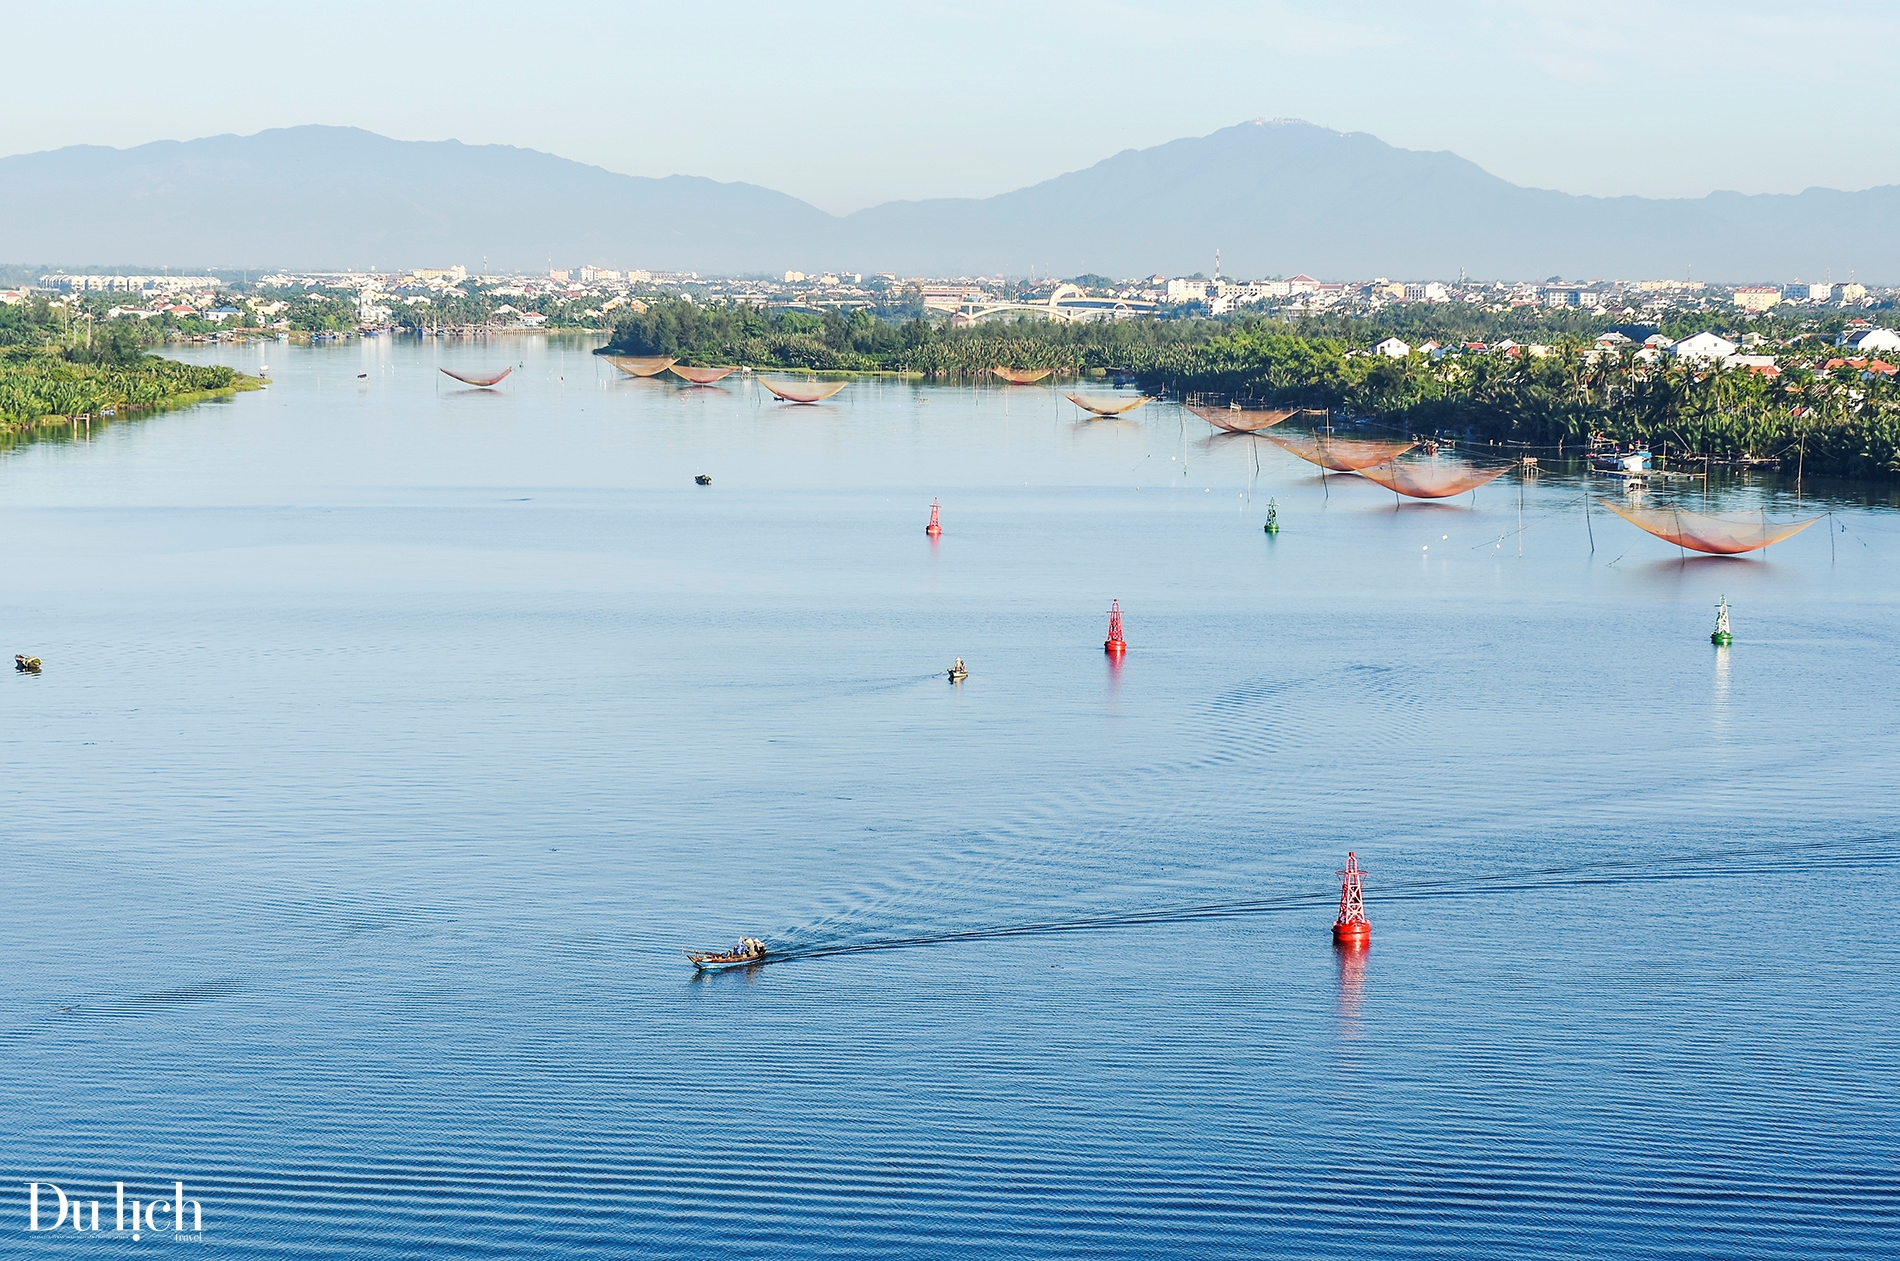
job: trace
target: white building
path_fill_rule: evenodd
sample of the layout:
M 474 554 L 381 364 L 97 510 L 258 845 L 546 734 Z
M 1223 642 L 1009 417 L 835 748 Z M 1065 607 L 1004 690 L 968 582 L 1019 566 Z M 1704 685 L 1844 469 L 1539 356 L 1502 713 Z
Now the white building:
M 1844 341 L 1844 345 L 1860 353 L 1875 353 L 1900 352 L 1900 332 L 1884 328 L 1874 328 L 1850 336 Z
M 1210 284 L 1207 280 L 1193 279 L 1171 279 L 1167 282 L 1166 299 L 1169 303 L 1204 302 L 1208 297 Z
M 1396 337 L 1389 337 L 1377 343 L 1372 348 L 1373 352 L 1380 355 L 1393 358 L 1403 358 L 1411 353 L 1411 348 L 1407 343 Z
M 1674 343 L 1671 347 L 1671 353 L 1679 359 L 1696 362 L 1709 362 L 1720 363 L 1738 354 L 1738 345 L 1711 332 L 1702 332 Z

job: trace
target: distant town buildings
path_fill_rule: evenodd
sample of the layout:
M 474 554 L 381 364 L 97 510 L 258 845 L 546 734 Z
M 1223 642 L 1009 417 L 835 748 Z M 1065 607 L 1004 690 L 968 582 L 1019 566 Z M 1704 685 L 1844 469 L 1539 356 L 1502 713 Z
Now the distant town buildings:
M 1711 332 L 1702 332 L 1674 343 L 1669 350 L 1676 357 L 1683 360 L 1722 362 L 1736 355 L 1740 349 L 1736 343 Z
M 165 294 L 204 290 L 217 291 L 223 282 L 208 276 L 124 275 L 78 275 L 54 274 L 40 277 L 40 288 L 66 293 L 86 293 L 91 292 L 114 293 Z
M 1900 332 L 1885 328 L 1871 328 L 1849 334 L 1841 340 L 1840 345 L 1860 353 L 1879 353 L 1900 352 Z
M 1849 280 L 1729 286 L 1689 280 L 1559 279 L 1513 281 L 1379 277 L 1331 282 L 1306 274 L 1254 278 L 1148 275 L 1127 279 L 982 276 L 920 277 L 807 269 L 750 277 L 715 277 L 604 266 L 597 262 L 533 272 L 490 275 L 485 261 L 475 274 L 462 264 L 389 272 L 308 272 L 236 277 L 51 273 L 32 289 L 0 291 L 0 304 L 46 299 L 108 318 L 174 317 L 220 328 L 336 331 L 397 325 L 428 330 L 552 327 L 606 329 L 659 296 L 708 303 L 731 301 L 815 311 L 872 309 L 887 318 L 939 318 L 956 325 L 1035 318 L 1073 322 L 1140 317 L 1283 317 L 1322 313 L 1368 316 L 1407 304 L 1457 304 L 1476 311 L 1561 320 L 1563 312 L 1607 314 L 1627 341 L 1600 340 L 1585 353 L 1658 361 L 1662 356 L 1769 372 L 1777 368 L 1752 346 L 1754 320 L 1787 352 L 1787 320 L 1824 319 L 1823 311 L 1891 308 L 1899 294 Z M 1442 357 L 1479 353 L 1532 358 L 1556 352 L 1541 344 L 1408 345 L 1391 337 L 1359 354 Z M 1856 320 L 1843 332 L 1836 318 L 1822 335 L 1855 357 L 1900 356 L 1900 334 Z M 1728 313 L 1727 336 L 1700 335 L 1675 343 L 1655 332 L 1669 320 L 1688 313 Z M 123 298 L 108 309 L 95 295 Z

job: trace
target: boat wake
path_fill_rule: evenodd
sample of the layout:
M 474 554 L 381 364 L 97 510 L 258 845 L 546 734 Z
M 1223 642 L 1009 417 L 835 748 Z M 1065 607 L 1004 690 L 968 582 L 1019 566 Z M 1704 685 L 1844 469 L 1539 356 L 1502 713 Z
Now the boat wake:
M 1374 891 L 1374 905 L 1612 885 L 1639 885 L 1688 880 L 1713 880 L 1777 874 L 1807 874 L 1842 868 L 1862 869 L 1900 865 L 1900 850 L 1889 836 L 1693 852 L 1631 860 L 1603 860 L 1563 866 L 1539 867 L 1379 885 Z M 1252 898 L 1134 909 L 1069 918 L 983 926 L 906 935 L 853 937 L 837 934 L 837 925 L 788 929 L 774 938 L 773 960 L 813 959 L 933 946 L 1184 923 L 1328 908 L 1338 901 L 1338 891 L 1331 886 Z

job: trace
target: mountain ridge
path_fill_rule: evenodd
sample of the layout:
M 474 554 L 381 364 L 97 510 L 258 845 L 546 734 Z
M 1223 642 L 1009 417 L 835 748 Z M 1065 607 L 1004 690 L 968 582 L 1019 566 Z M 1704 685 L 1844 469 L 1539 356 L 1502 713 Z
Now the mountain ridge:
M 578 262 L 719 274 L 826 268 L 919 275 L 1205 272 L 1219 248 L 1228 274 L 1411 279 L 1585 277 L 1695 277 L 1718 282 L 1784 281 L 1852 270 L 1871 283 L 1900 279 L 1900 244 L 1886 225 L 1900 221 L 1900 184 L 1848 192 L 1814 187 L 1795 194 L 1712 193 L 1700 198 L 1591 197 L 1514 185 L 1452 152 L 1398 149 L 1370 135 L 1279 119 L 1257 120 L 1145 148 L 1128 148 L 1088 166 L 991 197 L 891 201 L 839 217 L 763 186 L 685 175 L 634 177 L 530 149 L 454 141 L 396 141 L 362 129 L 313 125 L 113 149 L 89 144 L 0 158 L 0 260 L 82 266 L 107 258 L 142 258 L 160 266 L 334 270 L 451 265 L 522 271 Z

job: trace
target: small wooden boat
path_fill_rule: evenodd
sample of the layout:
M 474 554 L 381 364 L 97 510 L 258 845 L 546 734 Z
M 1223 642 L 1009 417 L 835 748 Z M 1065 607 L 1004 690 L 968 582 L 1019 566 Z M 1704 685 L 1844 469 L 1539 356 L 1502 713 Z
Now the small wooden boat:
M 959 682 L 967 678 L 969 673 L 961 658 L 957 658 L 952 667 L 946 672 L 949 680 L 953 683 Z
M 694 477 L 696 484 L 703 486 L 708 486 L 712 484 L 712 479 L 709 475 L 701 474 Z
M 38 656 L 28 657 L 21 654 L 15 654 L 15 666 L 17 671 L 21 672 L 39 674 L 42 669 L 42 662 Z
M 716 953 L 682 951 L 698 970 L 705 971 L 716 970 L 762 962 L 768 953 L 765 945 L 760 939 L 745 937 L 731 951 Z

